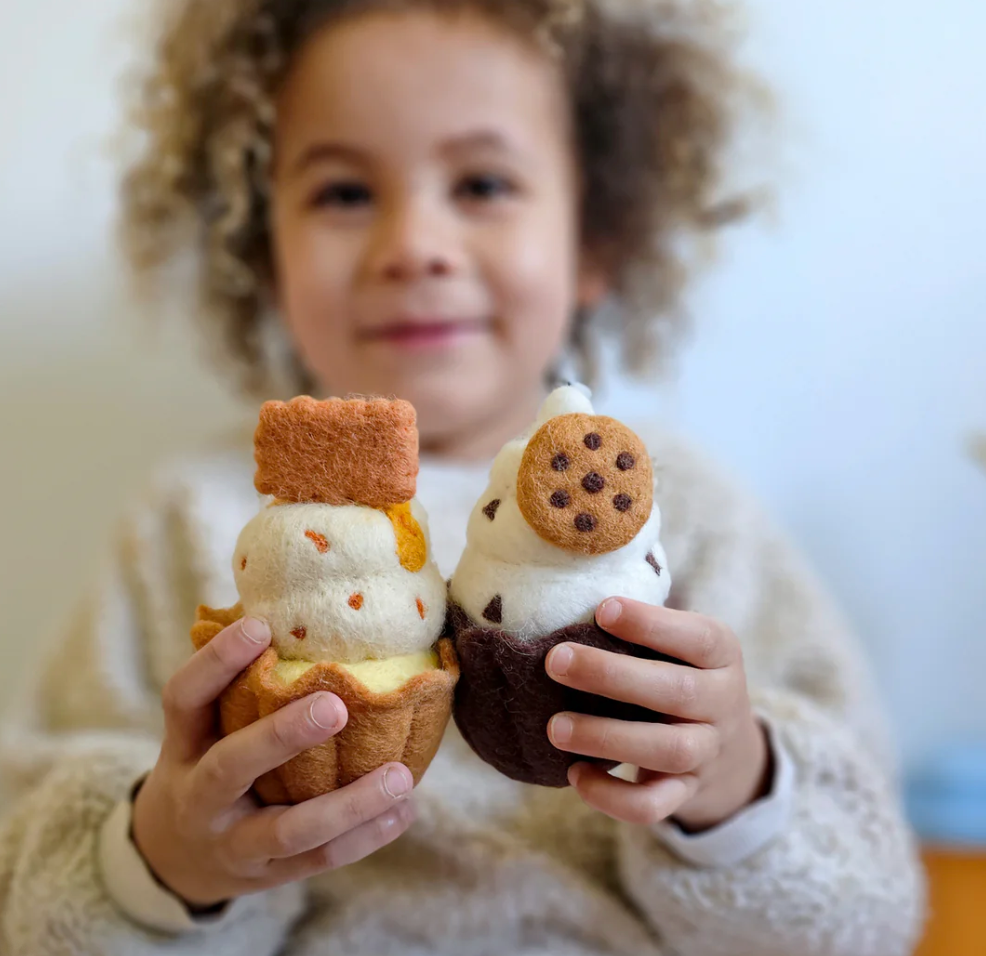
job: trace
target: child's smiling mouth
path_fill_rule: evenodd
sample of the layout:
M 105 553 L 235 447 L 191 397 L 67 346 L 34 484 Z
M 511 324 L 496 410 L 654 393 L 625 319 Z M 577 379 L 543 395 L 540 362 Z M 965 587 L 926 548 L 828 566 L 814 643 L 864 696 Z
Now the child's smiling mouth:
M 384 344 L 404 350 L 432 350 L 452 347 L 469 338 L 489 332 L 494 324 L 488 319 L 458 319 L 427 316 L 403 317 L 359 331 L 358 338 L 361 342 Z

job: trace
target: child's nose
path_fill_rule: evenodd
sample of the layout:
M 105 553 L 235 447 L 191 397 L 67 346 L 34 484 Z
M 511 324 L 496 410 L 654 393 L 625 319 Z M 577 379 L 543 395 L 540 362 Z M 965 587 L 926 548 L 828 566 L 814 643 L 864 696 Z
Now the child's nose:
M 443 211 L 431 208 L 424 202 L 415 202 L 391 211 L 379 224 L 371 262 L 371 270 L 376 277 L 391 282 L 404 282 L 427 278 L 437 278 L 451 276 L 461 269 L 462 258 L 454 225 Z

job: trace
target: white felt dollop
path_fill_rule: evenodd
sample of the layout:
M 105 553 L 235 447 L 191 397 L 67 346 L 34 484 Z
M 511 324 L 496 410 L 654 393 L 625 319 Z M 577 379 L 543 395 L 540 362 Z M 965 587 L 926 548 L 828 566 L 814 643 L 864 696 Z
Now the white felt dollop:
M 624 596 L 661 606 L 666 601 L 671 583 L 665 552 L 660 542 L 661 514 L 656 502 L 646 523 L 627 545 L 609 553 L 591 555 L 564 550 L 541 538 L 525 521 L 517 502 L 517 476 L 527 443 L 541 425 L 555 415 L 574 413 L 595 414 L 586 392 L 576 386 L 561 386 L 545 398 L 535 422 L 522 436 L 505 444 L 493 462 L 487 488 L 472 510 L 467 528 L 467 543 L 451 580 L 449 596 L 478 624 L 496 627 L 521 639 L 535 638 L 571 624 L 592 621 L 596 606 L 608 596 Z M 499 623 L 483 616 L 497 597 Z
M 259 616 L 271 624 L 274 645 L 282 658 L 350 663 L 369 659 L 380 659 L 427 650 L 436 642 L 445 621 L 446 585 L 432 557 L 425 511 L 415 499 L 410 510 L 425 535 L 427 558 L 421 570 L 411 571 L 401 565 L 394 528 L 388 515 L 377 509 L 360 505 L 338 506 L 308 503 L 268 505 L 243 528 L 234 553 L 233 571 L 245 614 Z

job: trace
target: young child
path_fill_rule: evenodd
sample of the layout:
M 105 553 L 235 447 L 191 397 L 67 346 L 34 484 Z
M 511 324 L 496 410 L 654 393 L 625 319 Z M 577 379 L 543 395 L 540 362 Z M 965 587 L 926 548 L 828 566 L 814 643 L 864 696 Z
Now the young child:
M 214 701 L 271 640 L 263 621 L 239 621 L 193 656 L 188 631 L 197 605 L 235 603 L 230 558 L 237 533 L 256 510 L 250 439 L 171 465 L 127 517 L 116 562 L 5 727 L 2 773 L 19 795 L 0 827 L 0 950 L 11 955 L 148 953 L 229 954 L 608 954 L 889 956 L 910 952 L 921 922 L 924 894 L 914 846 L 897 799 L 893 762 L 858 646 L 808 572 L 762 516 L 686 445 L 654 428 L 645 435 L 659 468 L 663 539 L 675 581 L 668 609 L 609 599 L 596 613 L 600 627 L 695 665 L 659 664 L 561 645 L 547 661 L 553 679 L 673 715 L 671 723 L 639 724 L 564 714 L 545 729 L 556 746 L 642 768 L 634 781 L 579 763 L 564 790 L 519 785 L 478 761 L 451 725 L 436 759 L 412 795 L 407 768 L 391 764 L 336 792 L 294 807 L 258 807 L 248 794 L 255 777 L 340 730 L 347 714 L 332 694 L 298 702 L 220 741 L 215 734 Z M 418 485 L 443 573 L 451 574 L 493 453 L 530 422 L 559 361 L 592 359 L 590 331 L 609 315 L 631 361 L 645 354 L 648 335 L 661 346 L 684 278 L 687 243 L 712 227 L 737 78 L 720 33 L 723 10 L 698 0 L 188 0 L 171 12 L 140 101 L 147 142 L 124 187 L 128 251 L 143 276 L 155 276 L 184 251 L 198 256 L 202 310 L 256 398 L 357 393 L 397 394 L 417 406 L 423 456 Z

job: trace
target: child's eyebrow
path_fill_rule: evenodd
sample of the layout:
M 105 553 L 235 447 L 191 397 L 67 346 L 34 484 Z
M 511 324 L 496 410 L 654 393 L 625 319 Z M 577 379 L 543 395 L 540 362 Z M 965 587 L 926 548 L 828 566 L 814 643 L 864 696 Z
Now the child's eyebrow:
M 334 160 L 341 160 L 358 163 L 365 162 L 367 157 L 364 152 L 357 148 L 340 142 L 323 141 L 309 144 L 291 166 L 293 175 L 299 175 L 310 167 L 322 162 Z
M 509 137 L 499 130 L 493 129 L 481 129 L 454 136 L 444 141 L 441 145 L 441 152 L 451 154 L 482 149 L 506 153 L 521 153 L 519 146 Z
M 519 154 L 523 152 L 511 138 L 496 129 L 481 129 L 453 136 L 439 143 L 439 153 L 449 156 L 481 150 L 494 152 Z M 318 141 L 308 145 L 291 166 L 291 175 L 298 176 L 311 167 L 323 162 L 338 160 L 364 165 L 369 159 L 368 153 L 355 146 L 337 141 Z

